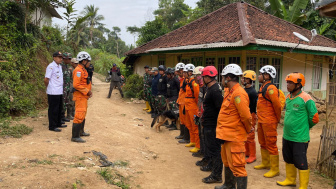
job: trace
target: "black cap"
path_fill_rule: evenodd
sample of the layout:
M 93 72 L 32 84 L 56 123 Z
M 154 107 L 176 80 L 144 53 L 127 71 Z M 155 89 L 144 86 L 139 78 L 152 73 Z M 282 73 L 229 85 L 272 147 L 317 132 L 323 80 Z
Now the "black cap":
M 53 57 L 63 57 L 63 54 L 59 51 L 53 53 Z
M 143 67 L 145 68 L 149 68 L 149 66 L 147 65 L 145 66 Z

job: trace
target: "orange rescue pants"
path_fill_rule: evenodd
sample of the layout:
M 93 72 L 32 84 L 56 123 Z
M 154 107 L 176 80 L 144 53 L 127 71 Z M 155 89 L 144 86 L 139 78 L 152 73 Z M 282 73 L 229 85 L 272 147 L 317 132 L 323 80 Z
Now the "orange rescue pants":
M 245 143 L 244 141 L 240 142 L 236 142 L 226 141 L 222 144 L 221 149 L 221 155 L 223 163 L 225 167 L 229 167 L 235 177 L 246 177 L 247 173 L 245 167 L 246 162 L 245 159 Z
M 195 143 L 195 147 L 198 148 L 200 148 L 200 143 L 198 127 L 195 123 L 194 120 L 194 116 L 197 115 L 198 110 L 196 109 L 192 109 L 190 110 L 185 110 L 186 113 L 185 118 L 185 126 L 189 129 L 190 137 L 190 141 L 191 143 Z
M 278 155 L 277 138 L 277 123 L 258 123 L 258 138 L 260 146 L 262 149 L 266 149 L 269 153 L 271 155 Z
M 88 99 L 84 98 L 77 97 L 75 100 L 75 114 L 74 118 L 73 123 L 82 123 L 84 120 L 86 116 L 87 110 L 87 103 Z
M 185 104 L 181 105 L 179 103 L 179 115 L 180 123 L 183 125 L 185 125 L 185 115 L 183 114 L 183 110 L 185 106 L 183 105 Z
M 257 120 L 257 115 L 254 113 L 250 114 L 252 115 L 252 126 L 253 130 L 252 132 L 248 134 L 246 144 L 245 142 L 246 151 L 245 153 L 247 157 L 248 156 L 250 155 L 249 151 L 249 147 L 248 143 L 255 143 L 255 128 Z

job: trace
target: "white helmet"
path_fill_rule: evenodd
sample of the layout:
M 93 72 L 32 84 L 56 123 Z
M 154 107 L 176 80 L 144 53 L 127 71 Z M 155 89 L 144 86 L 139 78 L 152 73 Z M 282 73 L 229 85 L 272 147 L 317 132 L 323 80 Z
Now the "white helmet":
M 230 64 L 226 66 L 225 67 L 222 71 L 221 75 L 225 76 L 226 75 L 230 73 L 234 75 L 239 76 L 243 74 L 242 71 L 241 67 L 239 65 L 235 64 Z
M 191 71 L 193 71 L 195 68 L 196 67 L 192 64 L 189 64 L 185 65 L 185 67 L 183 69 L 184 72 Z
M 91 61 L 91 57 L 87 52 L 83 51 L 82 51 L 78 53 L 77 57 L 77 61 L 79 61 L 79 62 L 86 59 L 90 61 Z
M 267 66 L 263 66 L 259 71 L 261 74 L 266 73 L 270 75 L 273 79 L 276 78 L 276 70 L 273 66 L 269 65 L 265 65 Z
M 185 65 L 185 64 L 181 62 L 179 63 L 175 66 L 175 71 L 179 71 L 180 69 L 184 69 Z
M 202 66 L 197 66 L 193 71 L 193 72 L 194 75 L 198 75 L 202 74 L 202 70 L 205 68 Z

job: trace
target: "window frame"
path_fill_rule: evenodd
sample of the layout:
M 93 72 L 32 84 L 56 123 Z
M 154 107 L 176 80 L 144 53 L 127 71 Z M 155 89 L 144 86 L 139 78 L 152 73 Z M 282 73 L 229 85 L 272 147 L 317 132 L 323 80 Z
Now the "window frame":
M 322 87 L 323 67 L 323 60 L 318 59 L 314 59 L 316 60 L 313 60 L 312 78 L 312 83 L 311 90 L 314 91 L 320 91 Z M 314 77 L 315 69 L 316 69 L 315 66 L 316 63 L 321 65 L 319 69 L 320 69 L 319 87 L 320 88 L 316 89 L 315 90 L 314 85 L 315 75 Z

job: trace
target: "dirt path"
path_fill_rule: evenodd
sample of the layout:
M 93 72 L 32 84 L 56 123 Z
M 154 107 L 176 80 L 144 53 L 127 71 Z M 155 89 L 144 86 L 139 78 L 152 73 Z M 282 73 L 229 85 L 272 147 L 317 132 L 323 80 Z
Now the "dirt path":
M 209 185 L 201 183 L 201 179 L 209 175 L 209 173 L 201 172 L 195 163 L 200 158 L 193 158 L 186 147 L 177 143 L 174 137 L 178 135 L 178 131 L 169 131 L 163 128 L 161 133 L 157 133 L 150 128 L 151 119 L 149 114 L 142 111 L 144 104 L 134 104 L 122 100 L 118 91 L 114 90 L 111 99 L 106 98 L 110 85 L 94 78 L 93 97 L 89 102 L 86 127 L 91 136 L 86 138 L 87 143 L 81 144 L 70 142 L 71 134 L 71 123 L 59 133 L 50 132 L 47 128 L 46 110 L 39 113 L 38 117 L 25 119 L 20 122 L 34 128 L 33 133 L 20 139 L 6 138 L 0 138 L 0 188 L 74 188 L 74 182 L 77 188 L 118 188 L 113 185 L 107 184 L 97 172 L 101 169 L 97 158 L 90 152 L 94 150 L 104 153 L 111 162 L 120 161 L 129 163 L 113 168 L 128 178 L 128 182 L 132 188 L 149 188 L 153 189 L 170 188 L 215 188 L 213 184 Z M 281 170 L 281 175 L 275 178 L 269 179 L 263 178 L 262 174 L 266 171 L 254 171 L 252 166 L 260 162 L 259 150 L 257 163 L 246 166 L 249 175 L 248 188 L 256 189 L 281 188 L 275 185 L 276 180 L 283 180 L 285 176 L 284 163 L 281 158 L 280 166 Z M 312 129 L 312 138 L 308 151 L 310 167 L 315 167 L 321 126 Z M 310 188 L 332 188 L 331 181 L 318 176 L 312 171 L 310 184 Z M 279 128 L 279 140 L 283 133 Z

